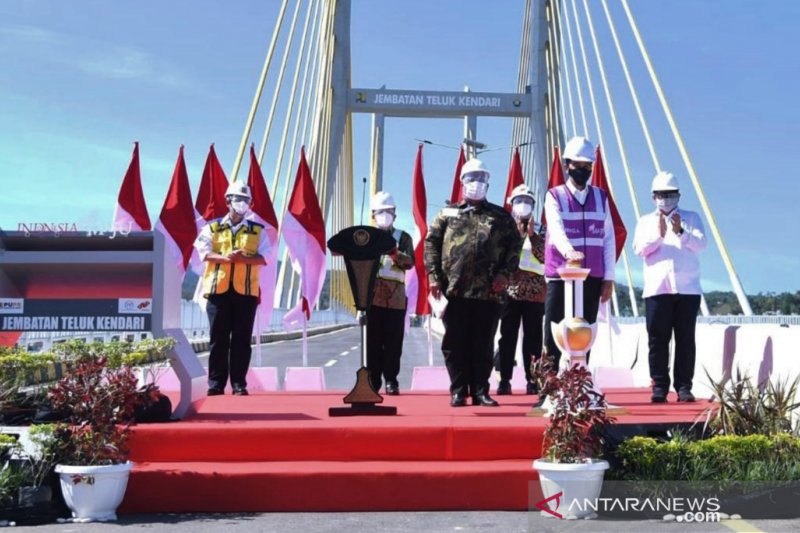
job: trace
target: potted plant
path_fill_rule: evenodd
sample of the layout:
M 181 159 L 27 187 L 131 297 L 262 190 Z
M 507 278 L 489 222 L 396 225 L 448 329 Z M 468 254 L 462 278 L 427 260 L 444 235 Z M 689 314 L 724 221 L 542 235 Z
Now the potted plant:
M 132 463 L 128 461 L 127 439 L 136 407 L 150 400 L 155 391 L 150 388 L 147 395 L 138 390 L 136 375 L 128 364 L 110 365 L 109 358 L 96 350 L 88 349 L 75 357 L 69 373 L 51 388 L 49 396 L 54 408 L 67 414 L 68 422 L 58 424 L 55 431 L 58 444 L 58 464 L 55 471 L 60 474 L 61 488 L 65 501 L 72 511 L 75 521 L 107 521 L 116 519 L 116 509 L 123 499 Z
M 544 499 L 549 503 L 548 510 L 543 509 L 542 515 L 552 517 L 577 518 L 593 517 L 594 513 L 583 502 L 593 502 L 600 494 L 605 470 L 610 466 L 608 462 L 598 458 L 602 449 L 601 429 L 615 420 L 607 415 L 607 404 L 604 396 L 595 392 L 591 373 L 584 366 L 575 365 L 560 372 L 549 371 L 545 374 L 541 392 L 552 400 L 552 406 L 549 417 L 549 425 L 545 430 L 543 444 L 543 457 L 534 461 L 533 467 L 538 471 Z
M 15 436 L 0 434 L 0 467 L 3 471 L 0 475 L 0 504 L 1 514 L 18 525 L 33 525 L 51 522 L 63 514 L 66 509 L 53 496 L 58 489 L 54 470 L 56 453 L 55 426 L 51 424 L 31 425 L 27 430 L 26 447 Z

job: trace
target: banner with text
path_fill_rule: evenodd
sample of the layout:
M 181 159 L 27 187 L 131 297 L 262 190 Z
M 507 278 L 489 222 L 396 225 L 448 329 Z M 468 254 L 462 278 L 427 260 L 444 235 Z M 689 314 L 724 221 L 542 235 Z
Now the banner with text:
M 93 299 L 76 300 L 72 299 L 42 299 L 0 298 L 0 331 L 149 331 L 151 327 L 152 299 L 146 298 Z

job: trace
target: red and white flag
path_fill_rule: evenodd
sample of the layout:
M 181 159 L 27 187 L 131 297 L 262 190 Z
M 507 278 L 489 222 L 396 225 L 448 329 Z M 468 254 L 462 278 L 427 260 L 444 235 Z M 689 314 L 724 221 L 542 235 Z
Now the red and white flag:
M 464 148 L 462 143 L 455 171 L 450 199 L 450 204 L 455 204 L 463 200 L 461 183 L 460 179 L 461 169 L 466 160 Z
M 301 298 L 296 307 L 287 312 L 283 319 L 284 327 L 288 328 L 301 322 L 304 314 L 306 320 L 311 318 L 311 310 L 316 304 L 322 289 L 326 273 L 326 253 L 325 224 L 303 147 L 292 194 L 282 222 L 282 232 L 294 272 L 300 277 L 301 285 L 300 290 Z
M 167 247 L 171 252 L 177 267 L 184 274 L 193 252 L 193 244 L 198 234 L 195 222 L 196 212 L 192 203 L 192 198 L 184 156 L 184 147 L 181 145 L 169 189 L 156 225 L 156 230 L 162 233 L 165 237 Z
M 139 231 L 150 231 L 152 228 L 143 193 L 141 182 L 139 155 L 139 143 L 134 141 L 134 148 L 132 158 L 127 171 L 123 179 L 114 213 L 112 225 L 113 230 L 122 232 Z
M 415 258 L 415 267 L 407 270 L 405 279 L 408 302 L 407 314 L 426 315 L 430 314 L 430 305 L 428 299 L 429 285 L 428 278 L 424 265 L 424 242 L 427 235 L 426 208 L 427 204 L 422 161 L 422 153 L 423 145 L 419 144 L 415 163 L 412 187 L 412 212 L 415 224 L 413 238 Z
M 199 215 L 197 220 L 198 232 L 208 221 L 223 217 L 229 212 L 226 204 L 225 193 L 229 184 L 223 169 L 217 157 L 212 143 L 209 150 L 195 204 L 195 208 Z
M 516 187 L 524 183 L 521 161 L 518 148 L 515 148 L 515 152 L 510 167 L 505 195 L 503 201 L 504 208 L 510 213 L 512 210 L 511 205 L 508 199 Z
M 553 159 L 548 183 L 547 187 L 547 191 L 555 187 L 566 183 L 564 176 L 563 169 L 558 146 L 554 146 L 553 151 Z M 542 226 L 546 226 L 546 217 L 544 208 L 542 208 L 541 217 L 541 222 Z
M 596 149 L 596 159 L 593 166 L 591 178 L 591 184 L 604 190 L 607 194 L 615 235 L 616 253 L 616 259 L 619 259 L 627 237 L 627 230 L 623 222 L 611 193 L 604 167 L 604 165 L 599 144 Z
M 228 186 L 228 182 L 223 169 L 217 157 L 212 143 L 210 147 L 204 168 L 199 189 L 195 202 L 195 221 L 198 234 L 202 231 L 204 225 L 211 221 L 225 216 L 228 212 L 225 195 Z M 191 259 L 192 269 L 200 276 L 192 299 L 205 311 L 208 300 L 203 296 L 203 282 L 202 275 L 205 267 L 195 249 Z
M 277 275 L 278 249 L 278 222 L 271 199 L 252 144 L 251 143 L 250 156 L 250 167 L 248 177 L 248 184 L 251 190 L 252 198 L 251 210 L 255 221 L 264 226 L 264 231 L 270 246 L 266 262 L 266 266 L 262 267 L 259 278 L 260 292 L 260 300 L 257 321 L 254 325 L 254 333 L 265 331 L 271 323 Z

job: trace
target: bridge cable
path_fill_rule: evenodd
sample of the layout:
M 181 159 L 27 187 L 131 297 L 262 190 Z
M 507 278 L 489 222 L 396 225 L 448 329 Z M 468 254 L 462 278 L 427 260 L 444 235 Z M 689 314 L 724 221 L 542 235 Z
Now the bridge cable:
M 559 129 L 562 135 L 559 138 L 559 144 L 566 141 L 568 137 L 566 129 L 568 124 L 566 115 L 564 91 L 564 84 L 561 78 L 561 55 L 559 33 L 560 35 L 560 22 L 557 16 L 556 9 L 556 2 L 552 0 L 549 3 L 552 28 L 551 43 L 554 53 L 554 67 L 555 73 L 554 82 L 557 88 L 558 104 L 558 108 L 561 120 L 559 125 Z
M 566 81 L 567 93 L 569 107 L 571 128 L 569 137 L 575 136 L 577 131 L 575 112 L 572 90 L 569 73 L 569 69 L 567 68 L 566 51 L 564 44 L 563 23 L 561 16 L 561 11 L 559 5 L 561 0 L 554 0 L 555 10 L 555 19 L 558 23 L 557 38 L 560 58 L 559 69 L 565 71 L 563 76 Z
M 240 166 L 248 140 L 249 140 L 252 127 L 258 107 L 275 48 L 277 39 L 281 28 L 288 2 L 288 0 L 283 0 L 275 27 L 256 90 L 237 154 L 231 174 L 231 180 L 236 181 Z
M 278 99 L 283 83 L 283 77 L 285 73 L 288 57 L 292 44 L 298 16 L 299 12 L 300 2 L 298 2 L 295 7 L 290 30 L 282 58 L 281 65 L 276 82 L 275 89 L 268 116 L 264 134 L 258 156 L 258 161 L 263 161 L 264 154 L 274 118 Z
M 554 23 L 552 5 L 547 2 L 545 9 L 547 19 L 548 41 L 545 46 L 546 56 L 546 63 L 548 71 L 548 100 L 550 104 L 551 116 L 552 138 L 552 145 L 549 147 L 551 152 L 553 146 L 560 144 L 561 136 L 559 114 L 559 102 L 555 79 L 557 66 L 556 66 L 554 46 L 554 36 L 553 31 Z
M 632 29 L 633 33 L 643 57 L 665 114 L 699 200 L 710 227 L 743 312 L 747 317 L 753 314 L 743 287 L 737 274 L 703 190 L 668 104 L 630 9 L 627 0 L 622 0 L 622 4 Z
M 329 43 L 328 34 L 330 27 L 330 21 L 332 17 L 332 8 L 326 1 L 321 19 L 325 21 L 321 26 L 318 36 L 320 44 L 318 48 L 319 55 L 317 59 L 320 63 L 319 76 L 317 80 L 317 88 L 316 93 L 318 103 L 321 98 L 323 83 L 322 61 L 326 58 L 324 47 Z M 276 301 L 283 303 L 283 295 L 286 284 L 286 273 L 291 264 L 288 258 L 288 249 L 284 248 L 278 279 L 276 291 Z M 291 185 L 291 172 L 285 177 L 284 197 L 282 202 L 281 215 L 285 214 L 287 208 L 288 196 Z M 315 149 L 317 131 L 312 129 L 312 137 L 309 149 L 310 158 L 309 165 L 312 169 L 313 176 Z M 290 277 L 286 304 L 287 308 L 293 305 L 292 297 L 293 285 L 295 275 L 293 271 Z M 323 111 L 317 103 L 314 110 L 316 115 Z
M 575 54 L 574 45 L 569 17 L 567 15 L 565 18 L 567 30 L 567 34 L 573 69 L 573 75 L 575 82 L 575 86 L 578 97 L 579 107 L 581 114 L 584 135 L 588 136 L 588 129 L 582 94 L 580 87 L 580 78 L 578 73 L 577 62 Z M 564 10 L 567 11 L 567 0 L 564 0 Z
M 645 120 L 636 89 L 633 83 L 625 56 L 618 38 L 615 26 L 609 11 L 606 0 L 602 0 L 602 4 L 605 14 L 618 55 L 627 83 L 645 138 L 654 166 L 656 174 L 662 170 L 658 159 L 648 126 Z
M 601 146 L 605 147 L 599 115 L 597 109 L 596 97 L 594 91 L 579 18 L 575 0 L 572 0 L 572 9 L 578 36 L 588 90 L 599 141 Z M 605 78 L 603 65 L 590 16 L 587 10 L 587 20 L 604 87 L 621 156 L 626 175 L 630 180 L 630 171 L 616 120 L 616 115 Z M 622 252 L 624 266 L 629 285 L 629 295 L 634 316 L 638 316 L 638 312 L 633 294 L 631 269 L 624 246 Z M 613 197 L 612 174 L 610 167 L 607 174 L 609 188 L 609 192 Z M 615 313 L 619 316 L 618 299 L 613 300 Z M 616 291 L 613 291 L 612 295 L 616 296 Z

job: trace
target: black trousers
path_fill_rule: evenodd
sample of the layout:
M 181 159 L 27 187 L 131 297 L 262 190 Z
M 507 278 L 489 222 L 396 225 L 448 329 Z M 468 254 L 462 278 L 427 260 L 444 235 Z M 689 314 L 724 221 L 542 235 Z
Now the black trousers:
M 258 301 L 255 296 L 240 295 L 231 288 L 227 293 L 208 296 L 207 313 L 210 326 L 210 346 L 208 387 L 224 389 L 229 377 L 232 386 L 247 387 L 246 376 L 251 357 L 251 345 L 252 333 Z
M 544 303 L 509 299 L 503 308 L 500 325 L 500 338 L 498 344 L 497 360 L 495 362 L 495 368 L 500 371 L 501 380 L 509 381 L 512 377 L 520 322 L 522 323 L 523 333 L 522 349 L 524 369 L 527 381 L 532 381 L 530 368 L 532 359 L 541 356 L 543 339 L 542 322 L 544 311 Z
M 654 388 L 666 392 L 670 389 L 669 360 L 669 343 L 673 333 L 675 337 L 674 386 L 676 391 L 691 391 L 695 366 L 696 352 L 695 334 L 696 322 L 701 300 L 700 295 L 665 294 L 645 298 L 646 312 L 646 323 L 649 341 L 649 361 L 650 373 Z
M 544 332 L 545 344 L 548 355 L 557 369 L 560 361 L 561 353 L 554 340 L 551 327 L 552 322 L 559 323 L 565 316 L 564 299 L 564 281 L 560 280 L 548 281 L 545 308 Z M 602 281 L 602 278 L 588 277 L 583 283 L 583 300 L 584 319 L 590 323 L 595 323 L 598 312 Z M 588 364 L 590 352 L 585 355 Z
M 400 367 L 405 326 L 405 310 L 399 309 L 392 309 L 371 305 L 367 313 L 367 365 L 372 386 L 377 391 L 381 388 L 382 376 L 387 383 L 396 383 Z
M 494 337 L 501 310 L 501 304 L 487 300 L 459 298 L 450 298 L 443 319 L 445 330 L 442 342 L 442 350 L 451 382 L 450 393 L 456 394 L 476 396 L 489 393 L 489 379 L 492 369 Z

